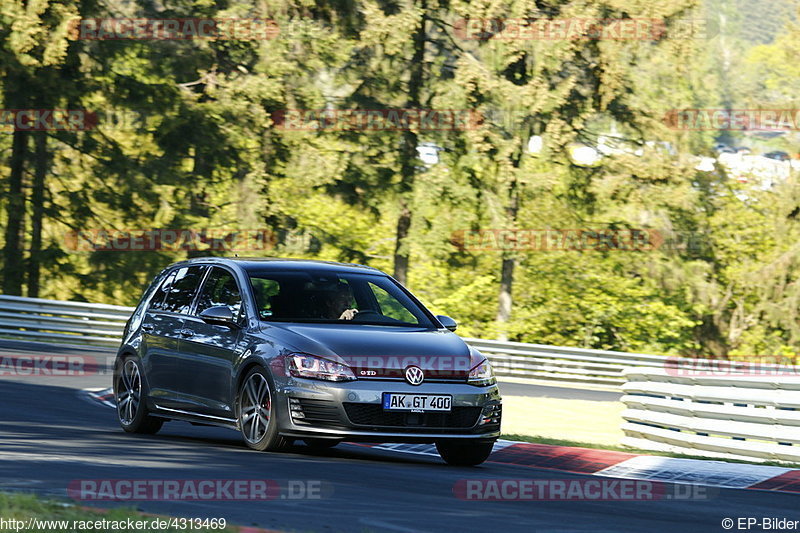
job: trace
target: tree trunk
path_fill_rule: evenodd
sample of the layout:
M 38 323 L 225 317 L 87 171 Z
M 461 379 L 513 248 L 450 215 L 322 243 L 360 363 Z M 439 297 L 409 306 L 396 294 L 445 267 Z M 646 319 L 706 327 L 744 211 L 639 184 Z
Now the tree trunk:
M 190 198 L 190 202 L 188 212 L 191 216 L 193 221 L 199 218 L 208 220 L 211 215 L 207 203 L 205 186 L 209 183 L 213 170 L 203 152 L 203 146 L 198 144 L 193 148 L 195 149 L 192 174 L 195 184 Z M 190 248 L 187 252 L 188 259 L 210 255 L 215 255 L 215 253 L 200 249 Z M 217 250 L 218 243 L 214 243 L 214 250 Z M 199 230 L 204 228 L 194 228 L 192 229 Z M 237 252 L 231 252 L 231 256 Z
M 406 131 L 403 135 L 402 145 L 400 151 L 400 170 L 401 174 L 400 197 L 400 209 L 396 229 L 396 239 L 394 255 L 394 276 L 401 284 L 406 284 L 408 276 L 409 262 L 409 248 L 406 242 L 411 224 L 412 214 L 409 207 L 410 197 L 413 190 L 417 164 L 417 157 L 418 135 L 413 131 Z M 419 3 L 423 14 L 413 38 L 413 54 L 409 67 L 410 80 L 409 78 L 407 109 L 419 109 L 421 91 L 424 81 L 424 57 L 427 19 L 425 14 L 427 10 L 426 0 Z
M 514 278 L 514 271 L 517 261 L 512 252 L 503 252 L 501 272 L 500 288 L 498 298 L 498 311 L 496 316 L 497 334 L 497 339 L 503 341 L 508 340 L 507 324 L 511 317 L 513 301 L 512 294 Z M 510 227 L 515 227 L 519 208 L 519 194 L 516 176 L 511 183 L 509 190 L 509 203 L 506 209 L 507 221 Z M 518 168 L 521 156 L 514 161 L 515 170 Z
M 516 263 L 516 259 L 512 258 L 503 258 L 502 261 L 500 287 L 498 299 L 499 302 L 496 320 L 498 325 L 498 340 L 504 341 L 508 340 L 508 335 L 505 327 L 511 316 L 512 304 L 512 292 L 514 276 L 514 270 Z
M 25 161 L 27 153 L 28 133 L 24 131 L 13 131 L 12 150 L 10 162 L 10 172 L 8 184 L 8 196 L 6 209 L 7 219 L 3 252 L 3 275 L 2 292 L 7 295 L 21 296 L 24 271 L 22 244 L 22 233 L 24 226 L 25 204 L 25 195 L 23 187 L 23 180 Z
M 46 132 L 37 132 L 34 138 L 35 152 L 35 165 L 31 196 L 32 212 L 30 253 L 28 263 L 28 278 L 27 291 L 28 297 L 39 298 L 40 286 L 42 235 L 42 224 L 44 215 L 45 187 L 46 176 L 49 166 L 49 155 L 47 149 L 47 142 L 48 138 Z
M 407 283 L 407 275 L 409 263 L 409 255 L 407 247 L 401 249 L 408 234 L 411 222 L 411 212 L 407 204 L 403 201 L 397 223 L 396 244 L 394 258 L 394 270 L 393 275 L 396 280 L 404 285 Z

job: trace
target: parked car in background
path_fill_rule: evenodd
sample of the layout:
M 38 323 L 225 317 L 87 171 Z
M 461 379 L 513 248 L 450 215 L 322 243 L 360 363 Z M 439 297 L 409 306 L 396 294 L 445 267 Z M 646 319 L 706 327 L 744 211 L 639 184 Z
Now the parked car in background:
M 736 149 L 726 144 L 722 143 L 718 143 L 714 145 L 713 150 L 718 153 L 736 153 Z
M 774 151 L 763 154 L 764 157 L 780 161 L 787 161 L 791 158 L 788 153 L 784 151 Z

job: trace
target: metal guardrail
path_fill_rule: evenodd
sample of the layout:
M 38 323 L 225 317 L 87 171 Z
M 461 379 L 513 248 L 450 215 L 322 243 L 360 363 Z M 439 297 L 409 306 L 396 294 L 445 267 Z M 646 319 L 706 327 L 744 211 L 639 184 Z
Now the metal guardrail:
M 758 367 L 759 374 L 728 371 L 721 375 L 677 367 L 660 369 L 632 368 L 624 371 L 627 381 L 622 387 L 624 394 L 622 401 L 626 404 L 622 427 L 625 434 L 622 444 L 639 448 L 725 458 L 751 460 L 770 460 L 800 462 L 800 376 L 790 374 L 794 367 L 783 367 L 770 376 L 769 368 Z
M 666 356 L 620 352 L 524 343 L 464 338 L 466 342 L 478 349 L 489 358 L 497 374 L 503 376 L 519 377 L 613 386 L 621 386 L 624 382 L 623 369 L 630 367 L 663 368 L 671 358 Z
M 119 346 L 124 325 L 135 308 L 130 307 L 101 304 L 61 301 L 0 295 L 0 336 L 21 337 L 29 340 L 110 346 Z
M 669 358 L 662 356 L 553 346 L 466 338 L 466 342 L 477 348 L 491 360 L 497 375 L 620 387 L 624 381 L 622 369 L 632 366 L 662 368 Z M 0 295 L 0 336 L 20 337 L 32 340 L 108 346 L 118 346 L 125 322 L 133 311 L 133 307 L 39 299 Z

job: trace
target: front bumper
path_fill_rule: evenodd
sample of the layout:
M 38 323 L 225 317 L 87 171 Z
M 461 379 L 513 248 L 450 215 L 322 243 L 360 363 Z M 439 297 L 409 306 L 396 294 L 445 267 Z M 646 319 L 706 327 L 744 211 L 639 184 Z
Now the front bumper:
M 501 399 L 497 385 L 477 387 L 463 383 L 447 383 L 427 382 L 415 387 L 401 380 L 375 380 L 363 379 L 347 382 L 328 382 L 288 377 L 284 383 L 278 384 L 275 396 L 280 432 L 284 436 L 296 438 L 322 438 L 369 442 L 429 442 L 465 439 L 487 441 L 495 440 L 500 436 Z M 420 413 L 384 411 L 382 407 L 383 392 L 416 394 L 446 394 L 452 396 L 452 410 L 448 412 L 434 412 Z

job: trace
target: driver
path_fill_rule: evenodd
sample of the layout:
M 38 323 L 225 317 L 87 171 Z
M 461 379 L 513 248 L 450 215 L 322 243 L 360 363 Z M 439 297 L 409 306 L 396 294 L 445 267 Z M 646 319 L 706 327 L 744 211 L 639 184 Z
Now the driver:
M 353 298 L 350 287 L 344 283 L 339 283 L 334 291 L 326 300 L 326 317 L 331 319 L 346 320 L 352 320 L 359 311 L 354 308 L 349 308 Z

